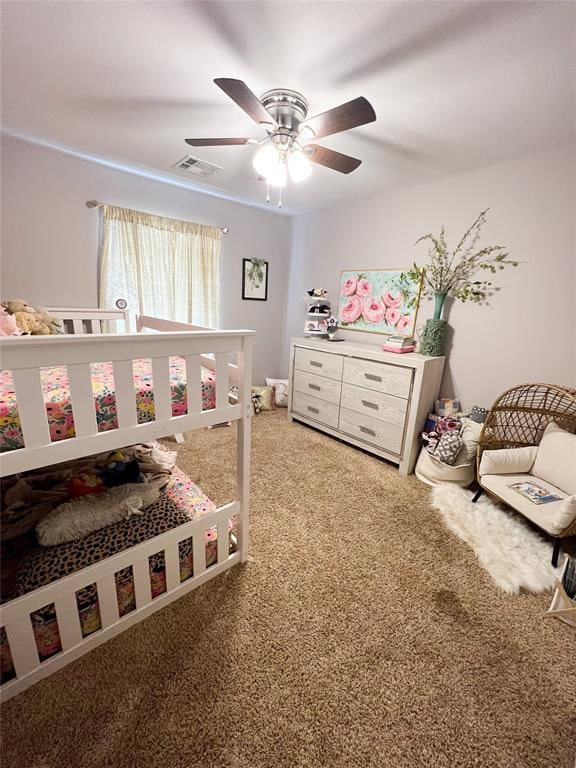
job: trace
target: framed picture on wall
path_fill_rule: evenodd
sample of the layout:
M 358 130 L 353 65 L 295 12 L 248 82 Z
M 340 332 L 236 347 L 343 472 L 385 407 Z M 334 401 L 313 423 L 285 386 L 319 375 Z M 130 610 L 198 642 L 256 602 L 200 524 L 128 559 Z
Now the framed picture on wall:
M 389 269 L 387 270 L 346 270 L 341 273 L 340 284 L 338 318 L 340 327 L 344 330 L 355 330 L 375 333 L 399 335 L 408 337 L 414 335 L 422 285 L 422 279 L 415 281 L 411 278 L 407 270 Z
M 256 300 L 267 301 L 268 279 L 268 262 L 261 259 L 243 259 L 242 280 L 242 300 Z

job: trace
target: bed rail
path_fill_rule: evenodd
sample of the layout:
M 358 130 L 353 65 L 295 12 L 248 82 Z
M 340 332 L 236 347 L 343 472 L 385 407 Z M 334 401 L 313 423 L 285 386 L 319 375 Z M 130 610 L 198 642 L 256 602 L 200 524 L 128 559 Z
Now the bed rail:
M 3 452 L 0 457 L 0 475 L 7 475 L 163 437 L 201 427 L 236 420 L 249 420 L 251 413 L 250 396 L 253 330 L 217 331 L 187 331 L 142 334 L 144 333 L 5 337 L 0 340 L 1 368 L 12 372 L 25 447 Z M 40 368 L 66 365 L 70 384 L 70 395 L 76 436 L 56 441 L 51 440 L 45 403 L 43 397 Z M 98 432 L 90 363 L 112 361 L 118 426 L 107 431 Z M 152 360 L 154 421 L 138 423 L 132 361 L 145 358 Z M 186 362 L 187 414 L 173 416 L 172 408 L 169 360 L 173 356 L 182 356 Z M 202 411 L 201 363 L 207 354 L 211 354 L 216 377 L 216 407 Z M 235 352 L 238 362 L 236 373 L 239 390 L 238 404 L 229 404 L 230 370 L 228 359 Z
M 6 700 L 80 656 L 244 559 L 247 543 L 248 529 L 242 525 L 242 506 L 240 501 L 235 501 L 195 521 L 184 524 L 41 588 L 35 590 L 0 607 L 0 626 L 4 628 L 10 649 L 14 676 L 0 687 L 1 699 Z M 42 661 L 39 656 L 31 616 L 34 612 L 52 605 L 55 609 L 61 650 Z M 76 595 L 78 591 L 90 585 L 96 585 L 101 628 L 83 637 Z M 119 612 L 115 574 L 129 566 L 132 570 L 132 578 L 136 607 L 121 618 Z M 164 558 L 166 580 L 165 591 L 153 598 L 148 558 L 161 553 Z M 193 568 L 191 576 L 182 582 L 178 544 L 192 538 Z M 217 562 L 207 567 L 205 535 L 206 529 L 217 527 Z M 229 533 L 231 520 L 235 522 L 237 542 L 235 551 L 231 552 Z
M 72 308 L 50 307 L 46 311 L 64 322 L 64 331 L 69 334 L 96 334 L 120 332 L 129 332 L 133 331 L 132 315 L 128 310 L 87 308 Z M 120 320 L 120 327 L 117 326 Z

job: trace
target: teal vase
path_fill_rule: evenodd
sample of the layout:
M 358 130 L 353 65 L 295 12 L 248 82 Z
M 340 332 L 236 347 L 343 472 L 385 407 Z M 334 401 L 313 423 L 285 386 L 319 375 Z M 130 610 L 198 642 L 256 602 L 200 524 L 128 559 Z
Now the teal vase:
M 429 356 L 442 356 L 444 351 L 447 323 L 441 317 L 444 304 L 447 294 L 442 292 L 434 292 L 435 303 L 433 319 L 427 321 L 422 337 L 420 350 L 422 354 Z
M 447 294 L 442 292 L 435 292 L 434 296 L 435 298 L 435 302 L 433 320 L 440 320 L 444 304 Z

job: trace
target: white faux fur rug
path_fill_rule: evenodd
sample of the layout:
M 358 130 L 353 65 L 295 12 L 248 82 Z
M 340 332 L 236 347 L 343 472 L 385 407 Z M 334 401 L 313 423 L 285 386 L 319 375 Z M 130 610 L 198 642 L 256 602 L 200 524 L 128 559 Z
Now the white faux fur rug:
M 476 503 L 472 503 L 472 493 L 454 485 L 442 484 L 432 488 L 432 504 L 441 514 L 448 528 L 473 549 L 480 563 L 500 589 L 507 593 L 516 594 L 522 589 L 535 593 L 548 591 L 554 585 L 554 581 L 560 570 L 551 566 L 552 545 L 514 514 L 499 507 L 484 495 Z

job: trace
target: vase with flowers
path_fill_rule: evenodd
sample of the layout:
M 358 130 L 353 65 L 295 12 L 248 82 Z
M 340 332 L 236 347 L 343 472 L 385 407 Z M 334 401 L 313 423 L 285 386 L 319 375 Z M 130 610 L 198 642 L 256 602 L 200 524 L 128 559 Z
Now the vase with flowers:
M 464 234 L 453 251 L 449 250 L 443 225 L 438 236 L 429 233 L 419 238 L 415 244 L 427 241 L 431 244 L 429 248 L 429 263 L 424 267 L 420 267 L 415 264 L 409 274 L 415 279 L 424 275 L 422 296 L 434 297 L 434 317 L 427 322 L 422 336 L 420 350 L 422 354 L 434 356 L 443 354 L 446 329 L 446 321 L 442 319 L 442 312 L 446 298 L 450 296 L 463 302 L 470 301 L 479 304 L 488 304 L 491 297 L 500 290 L 491 280 L 475 280 L 474 278 L 481 269 L 492 275 L 508 266 L 518 267 L 518 262 L 510 259 L 505 247 L 498 245 L 477 247 L 488 209 L 482 211 L 471 226 Z

